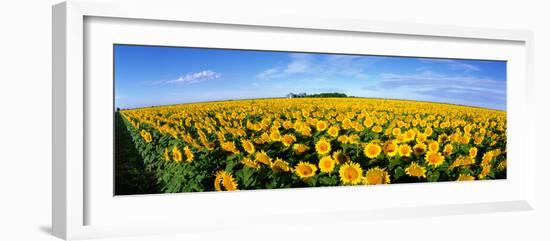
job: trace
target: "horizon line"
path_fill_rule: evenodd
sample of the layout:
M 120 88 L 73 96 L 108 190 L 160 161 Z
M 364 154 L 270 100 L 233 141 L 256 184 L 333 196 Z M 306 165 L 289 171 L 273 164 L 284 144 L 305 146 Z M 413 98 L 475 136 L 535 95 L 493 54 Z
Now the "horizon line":
M 349 96 L 348 96 L 346 97 L 301 97 L 297 98 L 279 97 L 270 97 L 250 98 L 246 98 L 238 99 L 240 98 L 232 99 L 215 100 L 203 101 L 196 101 L 180 103 L 162 104 L 158 105 L 144 106 L 139 107 L 127 108 L 115 107 L 115 113 L 116 109 L 125 110 L 131 110 L 151 108 L 171 106 L 182 105 L 196 104 L 205 103 L 211 103 L 229 101 L 257 100 L 268 99 L 303 99 L 309 98 L 314 99 L 322 99 L 333 98 L 337 99 L 342 98 L 358 98 L 367 99 L 384 100 L 407 101 L 411 101 L 427 103 L 431 103 L 449 105 L 453 105 L 457 106 L 474 108 L 490 110 L 503 112 L 507 113 L 506 109 L 499 109 L 477 106 L 462 104 L 453 103 L 445 102 L 440 102 L 423 100 L 403 99 L 396 98 L 374 97 Z M 333 93 L 339 93 L 337 92 L 330 92 Z M 322 94 L 321 92 L 317 94 Z

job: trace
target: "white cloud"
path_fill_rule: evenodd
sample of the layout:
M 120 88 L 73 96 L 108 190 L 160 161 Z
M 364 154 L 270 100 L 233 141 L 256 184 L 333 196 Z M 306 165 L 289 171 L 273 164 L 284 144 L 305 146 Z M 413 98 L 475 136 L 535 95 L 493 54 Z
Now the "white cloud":
M 176 79 L 168 80 L 146 81 L 143 83 L 147 83 L 155 85 L 158 84 L 171 84 L 175 83 L 190 84 L 194 84 L 213 79 L 217 79 L 221 77 L 221 74 L 210 70 L 205 70 L 197 72 L 186 74 Z
M 190 84 L 203 82 L 203 81 L 212 79 L 216 79 L 221 77 L 221 74 L 218 73 L 210 70 L 204 70 L 199 72 L 187 74 L 177 79 L 173 80 L 166 81 L 166 83 L 183 83 Z

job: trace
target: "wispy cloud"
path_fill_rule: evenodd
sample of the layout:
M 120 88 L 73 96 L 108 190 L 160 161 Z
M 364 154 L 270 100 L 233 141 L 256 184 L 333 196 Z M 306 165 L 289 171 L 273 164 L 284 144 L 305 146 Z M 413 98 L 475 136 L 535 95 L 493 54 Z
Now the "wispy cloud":
M 176 79 L 168 80 L 161 80 L 150 82 L 153 84 L 170 84 L 175 83 L 190 84 L 194 84 L 203 82 L 207 80 L 216 79 L 220 78 L 221 74 L 213 71 L 211 70 L 205 70 L 197 72 L 186 74 Z
M 297 53 L 289 54 L 290 60 L 288 64 L 284 66 L 278 66 L 271 68 L 265 70 L 258 74 L 256 78 L 265 79 L 274 79 L 288 76 L 292 74 L 303 73 L 308 72 L 311 70 L 314 59 L 314 56 L 310 54 Z
M 463 62 L 459 60 L 447 59 L 436 59 L 422 58 L 418 58 L 421 62 L 428 63 L 443 64 L 452 70 L 456 70 L 465 72 L 465 73 L 477 71 L 480 71 L 480 68 L 474 65 L 468 64 Z
M 276 67 L 268 69 L 267 69 L 258 74 L 256 77 L 261 79 L 265 79 L 276 78 L 280 76 L 281 76 L 280 67 Z
M 457 75 L 453 76 L 444 74 L 440 74 L 429 71 L 425 71 L 417 74 L 380 74 L 381 78 L 378 84 L 382 87 L 390 88 L 403 87 L 412 87 L 420 89 L 429 88 L 438 88 L 461 89 L 489 92 L 495 94 L 505 94 L 506 85 L 505 81 L 489 79 L 485 79 L 473 76 L 465 76 Z
M 283 72 L 288 74 L 297 73 L 301 73 L 309 71 L 312 67 L 313 63 L 315 57 L 314 56 L 310 54 L 296 53 L 291 53 L 290 56 L 292 60 L 286 67 Z
M 366 78 L 365 69 L 384 57 L 370 57 L 346 55 L 333 55 L 319 56 L 314 54 L 294 53 L 289 55 L 290 61 L 285 65 L 277 66 L 267 69 L 259 73 L 256 77 L 260 79 L 274 79 L 288 77 L 297 74 L 303 74 L 313 76 L 341 76 L 359 78 Z
M 503 80 L 497 80 L 466 75 L 456 75 L 440 74 L 429 71 L 412 74 L 394 74 L 392 73 L 380 74 L 380 78 L 376 85 L 363 87 L 366 90 L 376 90 L 391 91 L 397 89 L 406 90 L 410 93 L 425 96 L 427 100 L 445 101 L 451 103 L 480 106 L 491 108 L 504 109 L 506 105 L 506 82 Z

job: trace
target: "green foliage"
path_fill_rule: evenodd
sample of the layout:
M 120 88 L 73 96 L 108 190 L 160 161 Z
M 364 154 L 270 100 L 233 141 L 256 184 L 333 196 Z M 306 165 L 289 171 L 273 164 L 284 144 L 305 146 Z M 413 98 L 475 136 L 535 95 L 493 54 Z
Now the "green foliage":
M 334 92 L 332 93 L 322 93 L 316 94 L 306 95 L 306 97 L 315 98 L 344 98 L 349 96 L 345 95 L 347 94 Z
M 401 166 L 397 167 L 394 171 L 394 178 L 397 180 L 401 177 L 405 175 L 405 173 L 404 169 Z

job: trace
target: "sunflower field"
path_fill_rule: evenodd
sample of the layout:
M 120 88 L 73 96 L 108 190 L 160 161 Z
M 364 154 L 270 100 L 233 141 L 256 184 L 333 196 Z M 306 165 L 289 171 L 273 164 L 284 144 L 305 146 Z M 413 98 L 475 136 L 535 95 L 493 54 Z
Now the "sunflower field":
M 506 178 L 506 112 L 480 108 L 427 102 L 360 98 L 296 98 L 292 99 L 261 99 L 198 103 L 135 109 L 120 111 L 124 123 L 147 169 L 154 173 L 162 192 L 185 192 L 220 191 L 304 187 L 451 181 L 462 181 Z

